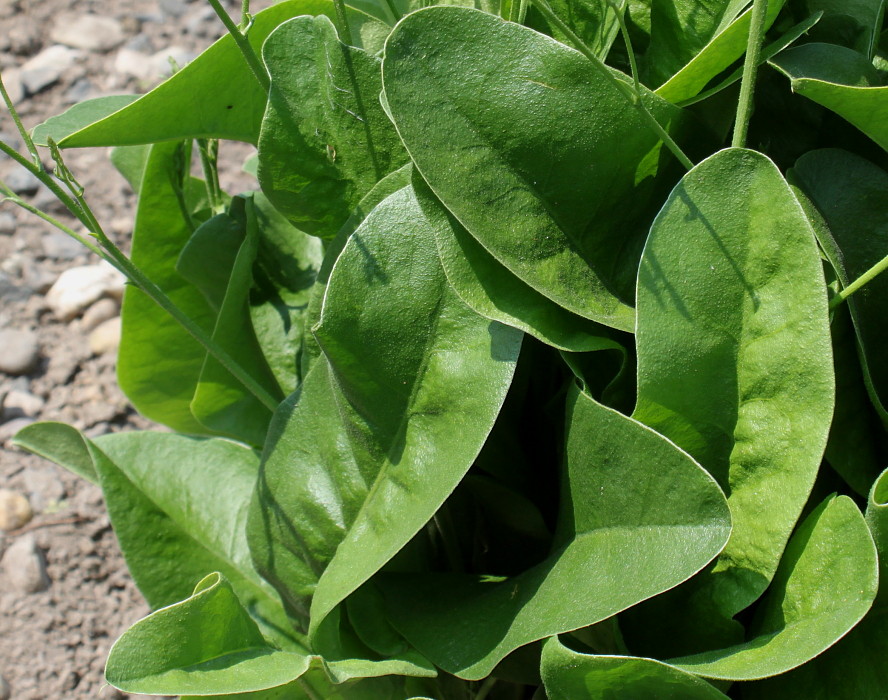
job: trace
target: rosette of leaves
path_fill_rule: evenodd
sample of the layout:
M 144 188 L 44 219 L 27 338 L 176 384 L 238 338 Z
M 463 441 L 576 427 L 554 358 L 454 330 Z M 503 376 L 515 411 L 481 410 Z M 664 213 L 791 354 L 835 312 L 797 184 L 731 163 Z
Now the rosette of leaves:
M 855 2 L 546 0 L 465 3 L 287 0 L 249 18 L 151 93 L 86 101 L 33 130 L 33 142 L 55 148 L 114 146 L 113 160 L 139 196 L 130 265 L 142 275 L 125 295 L 118 376 L 136 409 L 173 430 L 87 437 L 68 426 L 45 422 L 24 428 L 15 441 L 100 485 L 131 573 L 154 611 L 122 635 L 107 660 L 107 681 L 124 692 L 247 699 L 566 698 L 882 698 L 886 696 L 884 598 L 888 370 L 883 357 L 888 267 L 888 116 L 881 0 Z M 253 143 L 259 190 L 230 196 L 216 185 L 214 153 L 225 139 Z M 201 178 L 190 171 L 194 143 L 204 167 Z M 179 326 L 166 315 L 173 306 L 189 321 Z

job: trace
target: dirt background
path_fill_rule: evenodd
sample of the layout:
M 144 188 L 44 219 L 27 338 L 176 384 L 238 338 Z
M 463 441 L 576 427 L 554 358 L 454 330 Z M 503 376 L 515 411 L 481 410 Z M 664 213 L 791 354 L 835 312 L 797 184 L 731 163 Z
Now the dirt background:
M 7 203 L 0 205 L 0 494 L 27 505 L 34 514 L 28 523 L 0 534 L 0 700 L 130 698 L 103 683 L 103 666 L 109 647 L 121 632 L 149 611 L 127 573 L 98 488 L 49 463 L 11 447 L 8 440 L 18 429 L 36 420 L 66 421 L 90 435 L 154 427 L 135 412 L 115 384 L 116 331 L 119 327 L 119 283 L 107 284 L 96 301 L 80 305 L 72 315 L 60 311 L 51 291 L 65 270 L 100 262 L 75 242 L 29 214 Z M 224 29 L 204 0 L 0 0 L 0 71 L 28 129 L 87 97 L 146 91 L 161 80 L 171 54 L 180 66 L 216 39 Z M 110 165 L 105 150 L 66 153 L 66 162 L 86 188 L 87 198 L 108 233 L 127 251 L 136 197 Z M 29 179 L 21 168 L 0 153 L 0 177 L 25 198 L 74 226 L 46 189 Z M 248 147 L 223 148 L 222 182 L 229 192 L 242 190 L 246 180 L 236 166 L 249 151 Z M 0 107 L 0 140 L 22 149 L 9 113 Z M 254 12 L 272 2 L 253 2 Z

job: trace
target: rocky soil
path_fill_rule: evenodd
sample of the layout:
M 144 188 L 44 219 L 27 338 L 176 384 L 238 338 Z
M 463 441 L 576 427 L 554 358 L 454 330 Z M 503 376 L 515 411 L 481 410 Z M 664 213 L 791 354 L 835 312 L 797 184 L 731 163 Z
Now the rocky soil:
M 124 281 L 61 232 L 7 203 L 0 206 L 0 671 L 0 700 L 124 698 L 128 696 L 104 685 L 102 670 L 109 647 L 120 632 L 148 611 L 127 572 L 97 488 L 43 460 L 12 448 L 8 438 L 33 420 L 66 421 L 90 435 L 154 427 L 135 412 L 115 384 L 115 358 L 119 332 L 119 303 Z M 209 5 L 197 0 L 0 0 L 0 67 L 5 84 L 29 128 L 81 100 L 100 95 L 147 91 L 170 70 L 169 57 L 182 66 L 223 32 Z M 66 153 L 67 164 L 84 185 L 93 210 L 125 251 L 131 233 L 135 200 L 129 186 L 111 169 L 104 151 Z M 0 153 L 0 176 L 13 190 L 70 225 L 74 223 L 35 178 Z M 244 176 L 235 168 L 249 150 L 237 147 L 227 149 L 232 166 L 221 174 L 230 191 L 244 189 Z M 22 148 L 13 123 L 5 109 L 0 109 L 0 141 Z M 254 2 L 254 11 L 271 4 Z

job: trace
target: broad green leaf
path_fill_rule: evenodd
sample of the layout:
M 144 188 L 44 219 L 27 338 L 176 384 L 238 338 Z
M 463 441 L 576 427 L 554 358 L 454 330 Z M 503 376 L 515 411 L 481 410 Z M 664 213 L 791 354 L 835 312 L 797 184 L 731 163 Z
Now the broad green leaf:
M 728 648 L 670 660 L 672 664 L 691 673 L 710 678 L 733 680 L 753 680 L 783 673 L 808 661 L 833 645 L 859 622 L 871 607 L 878 588 L 878 565 L 876 548 L 863 516 L 849 497 L 830 497 L 807 517 L 788 544 L 772 585 L 757 614 L 749 641 Z
M 47 146 L 49 137 L 58 143 L 70 135 L 93 123 L 101 120 L 113 113 L 118 111 L 139 98 L 139 95 L 113 95 L 99 97 L 87 100 L 74 105 L 61 114 L 50 118 L 33 129 L 31 133 L 32 138 L 37 145 Z
M 474 10 L 438 7 L 417 11 L 398 24 L 387 41 L 383 70 L 385 94 L 393 119 L 418 171 L 448 210 L 496 259 L 534 289 L 574 313 L 623 330 L 633 330 L 632 300 L 637 261 L 659 187 L 671 184 L 668 170 L 675 164 L 622 93 L 583 55 L 534 31 Z M 647 92 L 644 99 L 661 124 L 674 134 L 684 122 L 681 111 Z
M 300 389 L 281 406 L 271 427 L 248 526 L 251 549 L 261 572 L 280 592 L 294 616 L 306 618 L 310 602 L 314 630 L 342 600 L 387 562 L 429 519 L 467 471 L 491 429 L 509 385 L 520 345 L 520 333 L 474 314 L 452 293 L 439 264 L 431 231 L 427 230 L 412 191 L 407 187 L 378 205 L 349 239 L 333 269 L 316 335 L 334 370 L 323 357 L 313 363 Z M 464 391 L 469 387 L 485 387 L 485 391 Z
M 661 85 L 694 59 L 718 34 L 727 29 L 744 8 L 749 4 L 749 0 L 651 0 L 651 34 L 650 45 L 645 56 L 647 67 L 647 79 L 650 84 Z M 783 0 L 773 0 L 767 4 L 771 21 L 783 4 Z M 726 67 L 743 53 L 745 47 L 722 67 Z M 749 20 L 745 20 L 748 33 Z
M 287 394 L 292 393 L 301 379 L 300 357 L 311 330 L 306 324 L 309 303 L 324 255 L 324 248 L 319 240 L 296 229 L 276 210 L 261 192 L 253 193 L 256 222 L 260 235 L 257 255 L 253 270 L 254 286 L 250 296 L 250 316 L 260 347 L 281 389 Z
M 647 427 L 600 404 L 574 388 L 569 392 L 566 425 L 566 462 L 558 529 L 554 548 L 546 559 L 518 576 L 491 578 L 461 574 L 390 574 L 379 577 L 391 620 L 408 641 L 440 668 L 471 681 L 487 676 L 508 653 L 535 640 L 591 625 L 688 579 L 716 556 L 730 536 L 730 517 L 725 500 L 715 481 L 683 451 Z
M 861 157 L 836 149 L 823 149 L 806 153 L 793 167 L 791 176 L 822 216 L 829 230 L 821 231 L 821 244 L 843 288 L 888 255 L 888 173 Z M 888 368 L 884 360 L 884 349 L 888 343 L 888 327 L 885 323 L 885 316 L 888 311 L 888 276 L 879 275 L 846 301 L 856 330 L 865 381 L 872 401 L 884 424 L 888 428 Z
M 675 104 L 684 102 L 695 96 L 714 78 L 729 67 L 746 52 L 752 12 L 750 8 L 717 34 L 678 70 L 655 90 L 655 94 Z M 766 19 L 766 27 L 770 27 L 776 19 L 786 0 L 771 0 L 768 4 Z
M 619 34 L 619 26 L 615 10 L 611 8 L 607 0 L 554 0 L 548 3 L 553 12 L 568 26 L 601 61 L 605 60 L 614 42 Z M 531 14 L 534 21 L 525 23 L 533 28 L 541 30 L 563 43 L 578 49 L 568 37 L 556 27 L 549 24 L 540 13 Z M 620 12 L 626 12 L 627 0 L 618 0 L 617 4 Z M 532 5 L 527 11 L 534 12 Z
M 250 313 L 250 289 L 253 283 L 252 269 L 257 255 L 260 233 L 257 222 L 256 210 L 252 197 L 237 198 L 230 212 L 233 216 L 243 216 L 241 223 L 245 233 L 232 267 L 213 332 L 213 341 L 230 355 L 239 365 L 247 370 L 258 385 L 278 402 L 284 398 L 272 372 L 266 362 L 252 325 Z M 207 354 L 191 404 L 192 414 L 204 425 L 214 431 L 254 445 L 263 445 L 272 411 L 239 382 L 211 355 Z
M 27 426 L 17 432 L 12 441 L 13 445 L 45 458 L 61 466 L 97 485 L 98 479 L 86 440 L 78 430 L 66 424 L 54 422 L 38 422 Z
M 679 591 L 639 611 L 630 611 L 632 627 L 645 638 L 665 640 L 667 647 L 700 651 L 700 634 L 724 642 L 739 630 L 730 619 L 757 599 L 771 580 L 787 541 L 812 488 L 824 450 L 833 412 L 834 386 L 825 282 L 813 230 L 787 183 L 769 158 L 752 151 L 728 148 L 696 166 L 673 191 L 654 224 L 642 258 L 638 283 L 638 402 L 633 416 L 677 443 L 713 475 L 727 493 L 734 525 L 731 539 L 713 568 Z M 645 646 L 643 654 L 660 657 Z
M 548 698 L 552 700 L 577 700 L 581 698 L 607 698 L 611 700 L 728 700 L 726 696 L 705 681 L 665 663 L 651 659 L 623 656 L 606 656 L 581 654 L 562 645 L 556 636 L 545 642 L 543 649 L 541 671 Z
M 841 46 L 813 43 L 789 49 L 772 59 L 770 63 L 790 79 L 793 91 L 810 99 L 843 117 L 883 148 L 888 150 L 888 87 L 884 87 L 880 74 L 863 55 Z
M 220 573 L 212 573 L 198 583 L 190 598 L 155 612 L 130 627 L 111 648 L 105 673 L 107 681 L 120 690 L 134 693 L 176 695 L 183 694 L 213 695 L 257 691 L 285 685 L 308 671 L 310 659 L 304 654 L 278 650 L 266 641 L 225 578 Z
M 822 35 L 827 43 L 841 43 L 864 54 L 871 59 L 877 46 L 883 18 L 885 0 L 806 0 L 805 4 L 809 12 L 824 11 L 824 18 L 817 35 Z
M 99 437 L 89 443 L 114 528 L 133 578 L 152 608 L 169 605 L 188 596 L 196 582 L 215 570 L 223 573 L 266 632 L 290 645 L 287 620 L 278 597 L 252 566 L 244 528 L 250 497 L 258 469 L 259 455 L 245 446 L 224 439 L 198 439 L 166 433 L 128 432 Z
M 603 339 L 601 326 L 589 320 L 571 313 L 535 290 L 502 265 L 447 211 L 418 175 L 413 182 L 421 209 L 429 227 L 434 233 L 438 252 L 449 282 L 463 301 L 480 315 L 517 328 L 556 348 L 578 352 L 600 349 Z
M 122 307 L 122 331 L 117 370 L 119 386 L 138 410 L 147 417 L 181 432 L 203 434 L 208 431 L 191 415 L 190 405 L 206 353 L 200 344 L 151 299 L 135 286 L 127 286 Z M 180 143 L 164 143 L 152 147 L 143 174 L 133 236 L 131 260 L 152 281 L 193 321 L 210 333 L 215 322 L 215 314 L 199 290 L 188 283 L 175 269 L 175 261 L 191 236 L 193 222 L 187 220 L 183 207 L 191 213 L 198 207 L 203 188 L 194 187 L 186 174 L 191 150 Z
M 126 146 L 113 148 L 110 153 L 110 159 L 113 165 L 127 181 L 134 193 L 138 195 L 145 168 L 152 149 L 150 145 L 140 145 L 136 146 Z
M 408 163 L 380 180 L 360 201 L 333 240 L 328 243 L 324 249 L 324 256 L 314 286 L 312 287 L 305 319 L 305 328 L 310 329 L 319 322 L 321 310 L 328 280 L 334 265 L 350 236 L 376 206 L 390 195 L 411 184 L 412 164 Z M 320 346 L 311 334 L 307 333 L 301 361 L 302 375 L 306 374 L 310 366 L 321 354 Z
M 263 48 L 263 57 L 271 76 L 271 90 L 259 141 L 259 181 L 266 196 L 298 229 L 323 238 L 333 238 L 364 195 L 383 177 L 405 163 L 408 158 L 378 100 L 381 87 L 380 60 L 366 51 L 340 43 L 331 20 L 322 17 L 300 17 L 285 23 L 272 33 Z
M 788 673 L 744 686 L 744 697 L 753 700 L 854 700 L 880 697 L 888 685 L 888 668 L 884 663 L 888 650 L 888 557 L 888 472 L 884 472 L 872 486 L 866 511 L 866 520 L 875 542 L 879 557 L 879 590 L 875 603 L 864 619 L 835 645 L 810 662 Z
M 70 135 L 61 142 L 62 147 L 114 146 L 150 143 L 187 138 L 218 138 L 256 143 L 266 103 L 266 97 L 231 36 L 226 34 L 194 60 L 156 88 L 134 102 Z M 257 55 L 272 29 L 294 16 L 323 14 L 334 17 L 333 3 L 328 0 L 288 0 L 278 3 L 255 15 L 247 37 Z M 383 24 L 356 10 L 348 9 L 354 37 L 360 37 L 369 47 L 379 47 L 388 30 Z

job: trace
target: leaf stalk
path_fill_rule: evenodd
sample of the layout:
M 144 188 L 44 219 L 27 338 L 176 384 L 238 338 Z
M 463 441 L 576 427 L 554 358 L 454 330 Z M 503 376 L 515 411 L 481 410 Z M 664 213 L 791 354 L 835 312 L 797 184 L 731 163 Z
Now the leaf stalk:
M 246 62 L 265 93 L 269 93 L 270 81 L 268 74 L 249 41 L 246 34 L 249 24 L 242 29 L 237 26 L 218 0 L 208 0 L 219 18 L 226 28 L 240 50 Z M 247 11 L 249 6 L 247 1 Z
M 750 29 L 739 98 L 737 114 L 732 142 L 732 146 L 738 148 L 745 148 L 752 111 L 755 83 L 765 31 L 765 23 L 767 12 L 768 0 L 754 0 L 750 24 Z
M 847 286 L 837 292 L 832 298 L 829 303 L 830 310 L 833 310 L 848 298 L 888 268 L 888 256 L 885 257 Z

